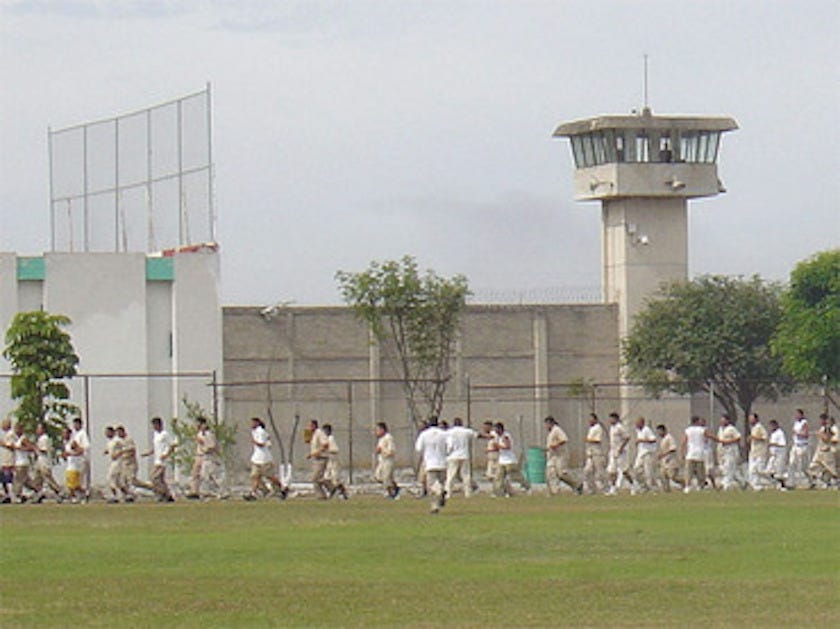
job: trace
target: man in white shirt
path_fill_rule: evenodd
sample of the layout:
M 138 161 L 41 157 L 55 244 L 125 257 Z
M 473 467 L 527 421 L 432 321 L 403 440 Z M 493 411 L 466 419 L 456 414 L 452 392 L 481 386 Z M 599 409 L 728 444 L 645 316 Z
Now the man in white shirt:
M 768 444 L 768 458 L 764 473 L 764 477 L 768 478 L 782 490 L 786 489 L 786 472 L 785 468 L 787 459 L 786 454 L 787 442 L 785 433 L 776 420 L 771 420 L 768 425 L 770 434 Z
M 81 448 L 73 438 L 71 428 L 64 428 L 62 432 L 63 445 L 62 456 L 66 461 L 65 480 L 65 485 L 69 496 L 72 502 L 76 503 L 79 499 L 84 497 L 84 494 L 81 483 L 81 477 L 83 469 L 83 452 Z
M 126 493 L 125 502 L 134 502 L 135 498 L 134 487 L 141 487 L 146 489 L 153 490 L 153 484 L 138 479 L 138 473 L 137 450 L 135 441 L 129 436 L 124 426 L 118 425 L 116 428 L 116 432 L 122 443 L 119 457 L 121 481 Z
M 582 493 L 582 483 L 580 483 L 569 474 L 568 465 L 568 457 L 566 449 L 568 438 L 553 416 L 549 416 L 544 419 L 544 424 L 547 431 L 546 444 L 546 484 L 550 494 L 555 495 L 559 492 L 559 482 L 564 483 L 579 495 Z
M 635 421 L 636 435 L 635 445 L 636 449 L 636 454 L 633 471 L 634 483 L 631 489 L 631 494 L 641 491 L 647 492 L 652 490 L 654 485 L 657 446 L 656 437 L 653 431 L 647 423 L 644 417 L 640 417 Z
M 659 475 L 660 485 L 665 492 L 670 492 L 672 483 L 684 486 L 679 477 L 679 470 L 677 446 L 673 437 L 668 431 L 665 425 L 661 424 L 656 427 L 656 432 L 659 438 L 658 451 Z
M 23 489 L 26 488 L 36 493 L 31 499 L 35 502 L 41 502 L 43 499 L 43 495 L 39 490 L 38 486 L 34 483 L 29 473 L 30 467 L 30 455 L 36 450 L 34 445 L 25 435 L 22 423 L 17 423 L 14 428 L 15 439 L 13 443 L 14 453 L 14 466 L 13 495 L 18 502 L 25 502 L 26 498 L 23 493 Z
M 258 496 L 274 488 L 282 500 L 286 497 L 286 490 L 274 472 L 273 457 L 271 451 L 271 440 L 264 423 L 260 418 L 254 417 L 250 419 L 251 431 L 252 455 L 250 459 L 251 466 L 250 473 L 250 492 L 242 497 L 250 501 L 256 500 Z
M 81 488 L 84 494 L 85 501 L 90 500 L 90 455 L 91 443 L 87 432 L 84 428 L 83 423 L 81 418 L 77 417 L 72 422 L 73 429 L 71 435 L 72 440 L 78 445 L 82 452 L 80 463 L 81 467 L 80 472 L 80 476 L 82 485 Z
M 790 451 L 790 455 L 788 470 L 788 486 L 799 486 L 808 481 L 807 470 L 809 462 L 809 422 L 802 409 L 797 409 L 793 420 L 792 433 L 792 445 Z
M 4 503 L 10 503 L 13 495 L 12 487 L 13 483 L 14 467 L 14 450 L 13 446 L 15 437 L 11 419 L 7 417 L 0 424 L 0 482 L 2 482 L 4 495 L 2 501 Z
M 497 445 L 498 436 L 495 432 L 493 422 L 489 421 L 483 422 L 482 432 L 478 436 L 479 439 L 486 440 L 487 444 L 485 449 L 486 463 L 485 478 L 490 481 L 494 482 L 498 472 L 498 461 L 499 455 Z
M 613 412 L 609 414 L 610 428 L 609 433 L 610 437 L 609 456 L 607 470 L 611 486 L 608 495 L 614 495 L 621 486 L 624 479 L 631 486 L 633 480 L 629 473 L 629 460 L 628 445 L 631 437 L 617 413 Z
M 463 421 L 459 416 L 453 419 L 453 426 L 446 431 L 447 456 L 446 460 L 447 464 L 445 487 L 446 496 L 452 496 L 455 479 L 460 477 L 463 487 L 465 497 L 469 498 L 472 494 L 472 483 L 470 453 L 470 445 L 477 435 L 475 430 L 463 426 Z
M 746 484 L 740 469 L 740 443 L 741 435 L 728 415 L 724 413 L 720 418 L 718 435 L 715 439 L 718 444 L 719 463 L 721 470 L 721 488 L 726 491 L 736 487 L 745 487 Z
M 686 466 L 684 493 L 689 493 L 693 488 L 702 489 L 706 481 L 705 458 L 705 446 L 711 436 L 700 417 L 694 416 L 691 420 L 691 424 L 685 430 L 681 446 L 684 455 Z
M 521 472 L 512 435 L 505 428 L 503 422 L 497 422 L 494 426 L 494 431 L 498 436 L 495 443 L 499 454 L 499 464 L 498 473 L 494 482 L 494 492 L 496 496 L 510 497 L 514 495 L 511 481 L 516 480 L 526 491 L 530 491 L 530 485 Z
M 585 439 L 584 485 L 588 493 L 600 492 L 605 490 L 605 482 L 606 462 L 603 449 L 604 437 L 604 430 L 596 414 L 591 412 L 588 420 L 589 426 Z
M 396 450 L 393 437 L 389 432 L 386 422 L 378 422 L 374 430 L 377 440 L 374 452 L 376 459 L 376 467 L 374 473 L 374 479 L 385 487 L 387 497 L 395 500 L 399 498 L 400 489 L 395 480 L 394 474 L 395 458 Z
M 153 432 L 153 442 L 152 449 L 146 452 L 142 456 L 153 456 L 153 470 L 151 476 L 151 484 L 159 502 L 174 502 L 174 498 L 166 482 L 166 468 L 176 445 L 172 436 L 164 429 L 162 418 L 154 417 L 151 421 Z
M 765 487 L 763 474 L 767 466 L 767 462 L 769 451 L 769 435 L 766 429 L 760 420 L 758 413 L 750 413 L 749 418 L 750 427 L 749 444 L 748 467 L 748 483 L 753 490 L 760 490 Z
M 817 432 L 817 443 L 815 452 L 808 471 L 811 480 L 810 487 L 814 489 L 819 481 L 823 481 L 827 487 L 838 480 L 835 457 L 838 440 L 838 427 L 832 423 L 828 415 L 824 413 L 820 415 L 820 426 Z
M 444 488 L 446 464 L 446 432 L 439 427 L 437 417 L 431 417 L 426 428 L 418 436 L 415 443 L 415 450 L 421 457 L 426 470 L 428 491 L 432 499 L 430 512 L 436 514 L 445 504 Z

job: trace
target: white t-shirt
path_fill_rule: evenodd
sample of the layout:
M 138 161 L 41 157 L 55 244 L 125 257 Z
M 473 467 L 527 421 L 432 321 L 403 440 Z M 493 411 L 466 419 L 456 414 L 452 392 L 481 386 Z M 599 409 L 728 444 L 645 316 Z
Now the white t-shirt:
M 64 450 L 67 455 L 66 460 L 67 464 L 66 471 L 82 471 L 83 467 L 83 456 L 73 454 L 73 444 L 76 443 L 71 436 L 71 440 L 65 443 Z
M 686 460 L 697 461 L 705 461 L 706 431 L 705 426 L 690 426 L 685 429 L 686 442 L 687 446 L 686 451 Z
M 153 445 L 154 465 L 164 465 L 167 460 L 162 458 L 163 455 L 168 452 L 174 443 L 174 441 L 170 434 L 165 429 L 153 434 Z
M 83 452 L 82 457 L 87 460 L 91 446 L 89 438 L 84 428 L 77 431 L 73 431 L 71 435 L 71 440 L 76 442 Z
M 770 434 L 769 443 L 770 448 L 777 454 L 786 448 L 786 437 L 784 432 L 781 427 L 778 427 Z
M 29 451 L 20 449 L 26 439 L 25 435 L 16 436 L 16 434 L 14 443 L 15 447 L 14 456 L 14 466 L 29 466 Z
M 376 445 L 379 449 L 378 456 L 380 460 L 389 458 L 393 459 L 395 455 L 395 449 L 393 437 L 390 433 L 386 433 L 379 437 Z
M 52 443 L 49 435 L 45 433 L 39 436 L 36 441 L 37 457 L 38 463 L 47 465 L 51 465 L 51 461 Z
M 471 441 L 477 435 L 476 431 L 470 428 L 462 426 L 453 426 L 446 431 L 447 456 L 447 460 L 465 460 L 469 458 L 469 445 Z
M 499 465 L 515 465 L 517 462 L 517 458 L 514 447 L 514 441 L 508 431 L 506 431 L 498 437 L 497 441 L 499 449 Z M 510 448 L 504 448 L 506 439 L 510 444 Z
M 422 455 L 424 464 L 427 471 L 440 471 L 446 469 L 446 456 L 447 446 L 446 431 L 436 426 L 430 426 L 424 430 L 419 434 L 415 443 L 415 451 Z
M 656 437 L 652 429 L 647 424 L 640 429 L 636 429 L 637 437 L 637 452 L 643 454 L 655 454 L 657 449 Z
M 619 421 L 615 424 L 611 424 L 609 434 L 610 432 L 610 454 L 614 457 L 619 456 L 619 451 L 622 445 L 628 438 L 628 433 L 624 424 Z M 622 454 L 627 451 L 626 447 L 622 450 Z
M 262 464 L 271 463 L 273 460 L 270 449 L 270 437 L 267 431 L 262 426 L 258 426 L 251 431 L 251 435 L 253 443 L 253 452 L 250 461 L 254 464 Z
M 806 433 L 808 426 L 808 421 L 805 417 L 794 422 L 792 430 L 794 439 L 794 445 L 798 447 L 808 447 L 809 438 Z

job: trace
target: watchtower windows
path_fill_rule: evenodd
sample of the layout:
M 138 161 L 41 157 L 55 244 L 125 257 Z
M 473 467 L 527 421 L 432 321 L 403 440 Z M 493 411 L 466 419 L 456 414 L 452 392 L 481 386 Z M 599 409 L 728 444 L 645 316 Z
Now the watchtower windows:
M 698 132 L 690 132 L 682 134 L 680 140 L 680 157 L 684 162 L 705 163 L 715 163 L 719 146 L 720 132 L 714 131 L 700 131 Z

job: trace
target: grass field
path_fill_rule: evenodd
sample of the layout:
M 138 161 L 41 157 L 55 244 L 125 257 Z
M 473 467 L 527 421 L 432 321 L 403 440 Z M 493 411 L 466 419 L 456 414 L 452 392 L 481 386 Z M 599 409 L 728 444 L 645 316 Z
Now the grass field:
M 840 493 L 803 491 L 786 493 L 677 494 L 636 497 L 539 497 L 454 499 L 438 517 L 427 514 L 427 502 L 408 498 L 394 503 L 371 497 L 325 503 L 309 500 L 251 503 L 2 506 L 0 626 L 37 626 L 505 626 L 706 626 L 817 627 L 840 626 Z

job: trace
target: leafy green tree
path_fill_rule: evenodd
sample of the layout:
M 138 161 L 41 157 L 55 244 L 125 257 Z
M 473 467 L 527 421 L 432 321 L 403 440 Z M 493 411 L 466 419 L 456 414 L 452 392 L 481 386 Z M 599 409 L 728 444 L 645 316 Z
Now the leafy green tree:
M 711 392 L 733 419 L 742 411 L 745 420 L 757 398 L 775 400 L 789 385 L 782 372 L 780 359 L 771 353 L 770 342 L 781 316 L 778 287 L 764 282 L 757 276 L 747 279 L 718 276 L 706 276 L 669 285 L 637 315 L 623 347 L 623 357 L 629 379 L 643 385 L 653 395 L 668 391 L 679 393 Z
M 782 315 L 772 346 L 775 353 L 781 357 L 785 371 L 796 380 L 805 383 L 825 382 L 831 389 L 840 386 L 840 248 L 819 253 L 807 260 L 799 263 L 791 273 L 789 287 L 781 297 Z
M 65 380 L 76 376 L 79 359 L 75 351 L 69 334 L 63 329 L 71 323 L 69 317 L 38 311 L 16 313 L 6 333 L 3 355 L 10 363 L 13 374 L 11 378 L 11 397 L 19 403 L 13 414 L 30 434 L 38 422 L 44 422 L 50 435 L 56 439 L 68 420 L 79 415 L 79 407 L 69 402 L 70 392 Z
M 413 257 L 405 256 L 400 261 L 372 262 L 366 271 L 355 273 L 339 271 L 336 276 L 344 300 L 353 310 L 358 319 L 366 323 L 381 346 L 396 362 L 412 420 L 418 426 L 423 419 L 440 414 L 447 384 L 452 376 L 450 367 L 461 319 L 469 292 L 467 279 L 461 275 L 444 278 L 429 270 L 421 274 Z

